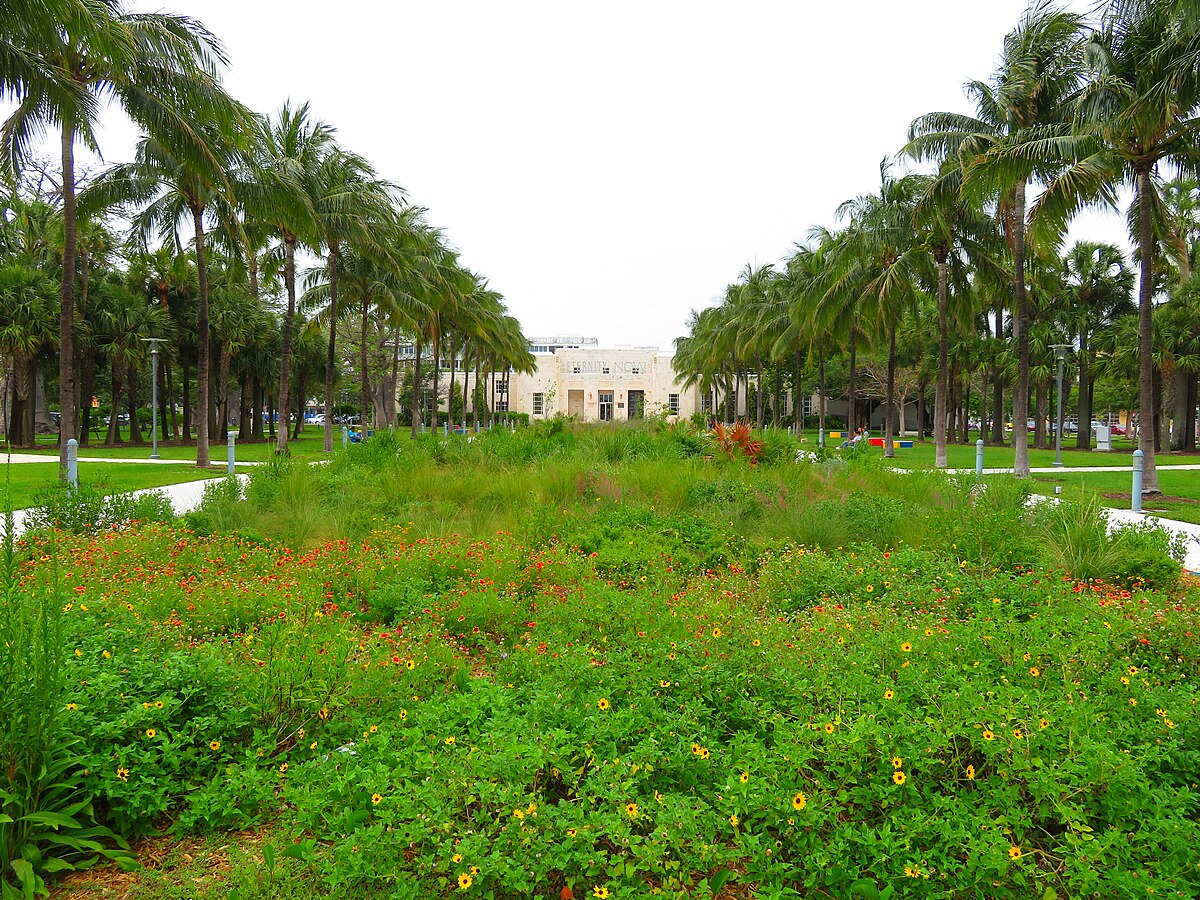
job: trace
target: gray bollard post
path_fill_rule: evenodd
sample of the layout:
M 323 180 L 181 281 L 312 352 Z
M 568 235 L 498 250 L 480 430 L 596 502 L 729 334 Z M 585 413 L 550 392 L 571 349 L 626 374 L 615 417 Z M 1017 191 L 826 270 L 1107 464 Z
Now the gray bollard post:
M 347 448 L 349 441 L 349 428 L 346 426 L 342 426 L 342 444 L 343 448 Z M 423 425 L 422 428 L 423 431 Z
M 983 439 L 978 439 L 976 443 L 976 456 L 975 471 L 976 475 L 983 475 L 984 443 Z
M 235 435 L 229 431 L 227 438 L 227 474 L 231 476 L 235 474 Z
M 67 483 L 70 488 L 74 489 L 78 487 L 78 441 L 73 438 L 68 440 L 67 445 Z
M 1139 448 L 1133 452 L 1132 473 L 1131 511 L 1139 513 L 1143 511 L 1143 501 L 1142 494 L 1143 490 L 1144 458 L 1144 452 Z
M 824 449 L 826 444 L 825 435 L 825 431 L 822 427 L 819 431 L 819 447 Z
M 444 438 L 448 437 L 449 425 L 448 419 L 443 425 L 443 436 Z

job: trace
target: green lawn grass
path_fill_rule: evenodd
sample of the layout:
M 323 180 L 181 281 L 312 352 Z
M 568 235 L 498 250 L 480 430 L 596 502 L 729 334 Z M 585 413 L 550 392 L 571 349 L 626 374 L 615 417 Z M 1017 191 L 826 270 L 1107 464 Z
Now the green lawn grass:
M 1066 467 L 1130 467 L 1132 453 L 1136 447 L 1131 441 L 1118 441 L 1112 451 L 1082 451 L 1063 447 L 1062 460 Z M 904 468 L 933 467 L 936 447 L 930 440 L 923 444 L 915 442 L 912 448 L 896 449 L 895 465 Z M 950 444 L 947 448 L 948 465 L 952 468 L 973 468 L 976 460 L 976 445 L 972 443 L 968 445 Z M 989 468 L 1012 468 L 1015 450 L 1010 446 L 989 446 L 984 447 L 984 467 Z M 1156 454 L 1158 465 L 1200 464 L 1200 455 L 1172 453 Z M 1052 467 L 1056 451 L 1031 448 L 1029 452 L 1030 464 L 1033 468 Z M 874 452 L 883 453 L 877 447 Z
M 100 487 L 107 493 L 125 492 L 211 478 L 221 477 L 225 472 L 225 468 L 204 470 L 183 466 L 168 466 L 153 464 L 88 465 L 80 463 L 80 479 L 82 483 Z M 0 497 L 7 490 L 8 502 L 14 510 L 36 505 L 38 496 L 58 482 L 58 465 L 53 462 L 41 463 L 4 464 L 4 483 L 0 485 Z
M 1055 486 L 1061 486 L 1063 497 L 1079 496 L 1080 490 L 1101 494 L 1100 500 L 1103 505 L 1115 508 L 1129 509 L 1131 505 L 1129 497 L 1132 486 L 1132 474 L 1128 472 L 1098 473 L 1073 473 L 1066 472 L 1036 474 L 1032 481 L 1034 492 L 1053 497 Z M 1165 518 L 1200 524 L 1200 471 L 1174 471 L 1164 468 L 1159 471 L 1159 484 L 1164 497 L 1172 499 L 1145 499 L 1144 509 Z
M 292 456 L 307 459 L 325 458 L 323 431 L 318 426 L 307 426 L 302 430 L 298 439 L 289 442 L 289 452 Z M 101 440 L 80 448 L 80 458 L 149 458 L 152 449 L 149 441 L 143 446 L 127 446 L 105 447 Z M 262 462 L 274 455 L 274 441 L 268 441 L 237 443 L 235 449 L 235 458 L 240 462 Z M 185 445 L 159 444 L 159 452 L 162 459 L 195 460 L 196 450 L 193 442 Z M 59 453 L 55 436 L 41 436 L 36 449 L 15 449 L 12 452 L 42 454 L 53 457 Z M 212 444 L 209 454 L 215 463 L 223 463 L 226 458 L 226 446 L 222 444 Z M 334 436 L 335 448 L 341 445 L 340 426 Z M 122 431 L 122 441 L 128 438 L 128 431 Z M 0 450 L 6 449 L 6 445 L 0 443 Z M 400 429 L 406 437 L 408 431 Z

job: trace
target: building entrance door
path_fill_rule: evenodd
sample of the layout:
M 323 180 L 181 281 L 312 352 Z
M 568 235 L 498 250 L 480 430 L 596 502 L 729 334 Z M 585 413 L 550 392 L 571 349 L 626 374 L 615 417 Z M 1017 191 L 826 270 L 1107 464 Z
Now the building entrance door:
M 598 393 L 599 413 L 598 417 L 600 421 L 611 421 L 613 417 L 614 391 L 601 391 Z
M 584 390 L 568 390 L 568 415 L 574 416 L 582 418 L 584 410 Z
M 644 418 L 645 412 L 645 392 L 641 390 L 630 390 L 628 393 L 628 418 L 631 420 Z

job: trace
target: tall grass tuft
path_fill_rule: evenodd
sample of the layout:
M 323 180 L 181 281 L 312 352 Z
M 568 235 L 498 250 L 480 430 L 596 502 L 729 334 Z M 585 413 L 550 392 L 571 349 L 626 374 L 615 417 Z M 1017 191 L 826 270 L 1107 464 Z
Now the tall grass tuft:
M 1050 561 L 1063 569 L 1078 582 L 1103 578 L 1116 569 L 1122 552 L 1120 542 L 1109 537 L 1107 517 L 1102 508 L 1097 495 L 1081 489 L 1079 499 L 1065 500 L 1056 504 L 1043 504 L 1040 517 L 1045 538 L 1045 551 Z

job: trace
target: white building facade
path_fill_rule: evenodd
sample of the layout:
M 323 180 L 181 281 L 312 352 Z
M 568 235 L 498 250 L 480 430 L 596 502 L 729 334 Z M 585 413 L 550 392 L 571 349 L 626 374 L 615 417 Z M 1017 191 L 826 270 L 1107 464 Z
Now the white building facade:
M 554 346 L 555 340 L 533 338 L 529 343 L 538 367 L 534 374 L 510 374 L 509 379 L 508 404 L 510 410 L 529 414 L 532 419 L 546 419 L 559 414 L 576 416 L 581 422 L 634 420 L 662 413 L 672 417 L 688 418 L 700 409 L 700 396 L 697 387 L 683 387 L 672 365 L 673 355 L 653 348 L 599 348 L 595 339 L 582 339 L 571 342 L 577 346 Z

